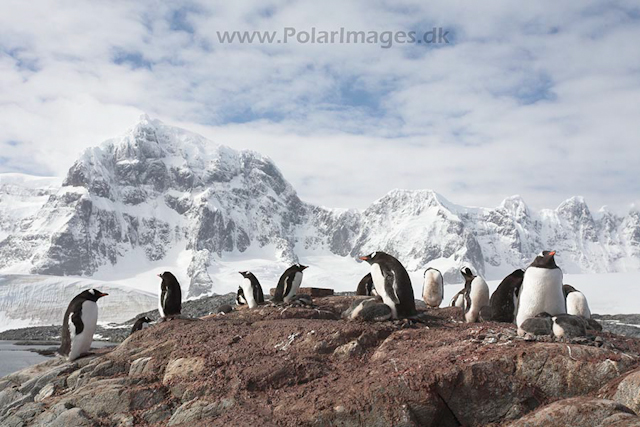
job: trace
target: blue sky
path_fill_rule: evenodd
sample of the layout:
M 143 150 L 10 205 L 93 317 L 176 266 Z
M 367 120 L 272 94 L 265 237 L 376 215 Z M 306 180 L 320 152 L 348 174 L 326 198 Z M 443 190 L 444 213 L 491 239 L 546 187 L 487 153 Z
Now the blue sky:
M 81 150 L 121 133 L 135 122 L 141 113 L 196 131 L 215 141 L 236 148 L 252 149 L 270 155 L 305 200 L 327 206 L 363 208 L 393 188 L 432 188 L 458 204 L 496 206 L 506 196 L 520 193 L 533 208 L 554 207 L 572 195 L 584 195 L 594 210 L 605 204 L 621 212 L 640 200 L 638 173 L 640 122 L 640 5 L 632 1 L 559 3 L 547 1 L 525 3 L 506 1 L 468 2 L 381 1 L 103 2 L 42 1 L 36 7 L 21 1 L 3 1 L 0 7 L 0 172 L 18 171 L 43 175 L 63 175 Z M 375 44 L 312 44 L 306 43 L 220 44 L 216 34 L 222 31 L 276 31 L 280 36 L 286 27 L 308 32 L 313 26 L 319 31 L 415 31 L 419 34 L 440 27 L 449 32 L 450 44 L 396 44 L 387 49 Z

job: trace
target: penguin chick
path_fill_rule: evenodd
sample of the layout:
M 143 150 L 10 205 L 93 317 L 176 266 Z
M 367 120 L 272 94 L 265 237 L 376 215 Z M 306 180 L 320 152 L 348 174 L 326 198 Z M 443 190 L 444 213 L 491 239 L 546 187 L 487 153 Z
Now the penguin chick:
M 586 336 L 587 335 L 586 328 L 586 322 L 582 317 L 566 314 L 562 314 L 552 317 L 553 325 L 553 333 L 556 338 L 567 339 Z
M 444 282 L 443 277 L 440 271 L 434 268 L 427 268 L 424 273 L 423 280 L 423 288 L 422 292 L 423 300 L 427 305 L 427 306 L 435 308 L 439 307 L 442 302 L 444 295 Z
M 378 321 L 383 321 L 388 320 L 392 317 L 392 312 L 390 307 L 382 302 L 381 298 L 369 298 L 365 299 L 361 299 L 354 301 L 349 309 L 345 310 L 342 314 L 342 318 L 349 320 Z
M 548 313 L 544 312 L 532 318 L 526 319 L 518 328 L 518 335 L 523 336 L 527 334 L 536 335 L 553 335 L 553 329 L 552 331 L 553 323 L 551 317 Z
M 140 330 L 145 329 L 150 326 L 150 324 L 152 321 L 149 317 L 145 316 L 136 320 L 131 330 L 130 335 Z
M 464 288 L 460 291 L 451 299 L 450 304 L 451 307 L 463 307 L 464 303 L 464 294 L 465 290 Z
M 572 285 L 563 284 L 563 291 L 566 301 L 567 314 L 575 315 L 580 316 L 586 319 L 591 319 L 591 314 L 590 309 L 586 298 L 584 294 L 576 289 Z
M 480 311 L 483 307 L 489 304 L 489 289 L 487 283 L 480 277 L 474 275 L 470 269 L 468 267 L 461 269 L 461 273 L 465 279 L 464 305 L 465 319 L 466 323 L 473 323 L 478 322 Z

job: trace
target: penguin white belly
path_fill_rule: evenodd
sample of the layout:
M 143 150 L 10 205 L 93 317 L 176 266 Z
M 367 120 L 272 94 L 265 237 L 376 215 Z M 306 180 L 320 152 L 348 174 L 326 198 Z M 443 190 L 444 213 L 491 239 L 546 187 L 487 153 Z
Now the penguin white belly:
M 490 294 L 488 286 L 485 280 L 480 277 L 476 277 L 471 283 L 470 290 L 470 295 L 471 305 L 469 309 L 465 314 L 465 319 L 468 323 L 477 322 L 481 308 L 489 304 Z
M 586 297 L 580 291 L 569 292 L 566 299 L 567 313 L 568 314 L 579 316 L 587 319 L 591 319 L 591 313 L 587 301 Z
M 161 319 L 165 317 L 165 313 L 163 308 L 164 302 L 165 299 L 166 301 L 166 292 L 164 298 L 162 296 L 162 292 L 159 297 L 159 304 L 158 308 Z
M 563 328 L 556 322 L 557 318 L 553 317 L 552 319 L 553 323 L 553 328 L 552 328 L 554 336 L 558 338 L 564 338 L 565 334 L 565 332 Z
M 535 267 L 529 267 L 526 271 L 519 296 L 516 320 L 518 327 L 528 318 L 532 318 L 542 312 L 546 312 L 553 316 L 566 313 L 565 298 L 562 290 L 563 276 L 562 271 L 558 268 L 554 269 L 550 269 Z
M 284 301 L 286 302 L 290 302 L 295 296 L 296 295 L 301 283 L 303 275 L 302 272 L 296 272 L 294 276 L 291 289 L 289 293 L 284 297 Z M 247 298 L 246 296 L 245 294 L 245 298 Z
M 245 278 L 242 282 L 241 286 L 243 290 L 244 296 L 245 301 L 248 306 L 252 309 L 258 306 L 258 305 L 254 297 L 253 289 L 250 280 Z
M 71 339 L 71 344 L 69 356 L 69 360 L 74 360 L 90 350 L 97 323 L 98 313 L 98 308 L 96 302 L 92 301 L 86 301 L 82 303 L 81 319 L 84 326 L 82 333 L 76 334 L 75 331 L 75 326 L 74 326 L 70 315 L 69 323 L 69 327 Z
M 423 299 L 426 304 L 431 307 L 439 307 L 442 302 L 443 296 L 443 284 L 442 279 L 440 275 L 434 272 L 428 271 L 425 275 L 423 286 Z
M 377 293 L 382 299 L 384 303 L 391 309 L 392 313 L 392 318 L 397 320 L 397 308 L 393 298 L 387 294 L 385 287 L 385 279 L 380 267 L 378 264 L 375 263 L 371 265 L 371 272 L 374 285 L 375 289 Z

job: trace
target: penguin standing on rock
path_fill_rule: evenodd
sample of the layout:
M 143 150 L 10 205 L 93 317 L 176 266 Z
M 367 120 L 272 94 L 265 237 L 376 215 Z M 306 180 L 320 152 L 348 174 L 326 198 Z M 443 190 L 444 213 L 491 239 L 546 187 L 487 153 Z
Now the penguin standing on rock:
M 566 309 L 565 300 L 562 288 L 563 280 L 563 275 L 561 269 L 556 265 L 554 257 L 556 253 L 555 251 L 544 251 L 537 256 L 530 266 L 526 269 L 518 298 L 518 302 L 516 318 L 516 323 L 519 328 L 526 319 L 535 317 L 538 314 L 544 312 L 548 313 L 552 316 L 556 316 L 560 314 L 566 314 Z
M 565 284 L 563 287 L 563 291 L 566 301 L 567 314 L 573 315 L 580 316 L 586 319 L 591 319 L 591 314 L 590 309 L 586 298 L 583 293 L 574 288 L 573 286 Z
M 168 271 L 157 275 L 162 279 L 161 286 L 161 290 L 159 302 L 159 311 L 161 318 L 167 318 L 180 315 L 181 311 L 181 288 L 179 283 L 176 278 L 172 273 Z
M 295 297 L 303 278 L 303 271 L 309 267 L 299 264 L 294 264 L 283 273 L 278 282 L 273 300 L 275 302 L 291 302 Z
M 239 272 L 243 277 L 243 280 L 238 290 L 236 301 L 239 305 L 247 304 L 251 309 L 255 308 L 260 304 L 264 303 L 264 297 L 261 285 L 255 275 L 249 271 Z
M 442 302 L 444 295 L 444 284 L 443 277 L 439 270 L 432 268 L 427 268 L 424 274 L 424 277 L 422 294 L 424 302 L 430 307 L 438 308 Z
M 370 272 L 363 277 L 359 283 L 356 291 L 356 295 L 377 296 L 373 282 L 372 276 Z
M 374 285 L 376 291 L 383 301 L 391 310 L 393 319 L 400 317 L 408 317 L 416 315 L 415 303 L 413 290 L 410 278 L 404 266 L 394 257 L 386 253 L 379 251 L 359 258 L 367 262 L 371 265 L 371 272 Z
M 498 287 L 491 296 L 490 301 L 490 320 L 500 322 L 512 323 L 515 318 L 515 313 L 519 291 L 523 281 L 525 272 L 521 269 L 517 269 L 509 275 L 503 279 Z
M 70 303 L 64 315 L 61 337 L 61 346 L 58 351 L 60 355 L 67 356 L 69 361 L 75 360 L 87 354 L 90 349 L 97 323 L 98 313 L 97 299 L 109 295 L 94 289 L 84 291 L 73 298 Z
M 151 325 L 149 324 L 153 321 L 148 317 L 144 316 L 139 318 L 138 318 L 134 324 L 130 333 L 131 334 L 140 330 L 145 329 Z
M 489 304 L 489 289 L 487 284 L 483 278 L 474 275 L 470 269 L 468 267 L 461 269 L 461 273 L 465 279 L 464 302 L 465 321 L 468 323 L 478 322 L 481 309 Z

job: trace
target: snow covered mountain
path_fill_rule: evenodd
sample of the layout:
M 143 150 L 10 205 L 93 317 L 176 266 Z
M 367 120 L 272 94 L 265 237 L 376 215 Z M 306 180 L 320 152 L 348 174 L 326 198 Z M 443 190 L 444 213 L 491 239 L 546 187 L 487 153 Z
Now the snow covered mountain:
M 46 201 L 20 218 L 20 225 L 3 226 L 5 235 L 0 235 L 0 272 L 88 276 L 104 280 L 128 280 L 128 284 L 153 291 L 158 283 L 146 284 L 151 272 L 171 268 L 186 285 L 189 296 L 232 290 L 237 270 L 252 266 L 274 282 L 282 268 L 292 262 L 318 263 L 317 273 L 307 270 L 317 285 L 331 286 L 344 280 L 346 270 L 349 284 L 367 269 L 355 261 L 355 256 L 380 249 L 396 255 L 413 272 L 430 265 L 442 269 L 448 282 L 460 282 L 458 268 L 464 264 L 493 280 L 527 264 L 543 249 L 555 249 L 564 271 L 574 273 L 640 271 L 640 213 L 633 211 L 622 218 L 604 209 L 593 215 L 582 198 L 572 197 L 554 210 L 531 211 L 519 196 L 509 197 L 496 208 L 470 208 L 454 205 L 433 191 L 393 190 L 363 211 L 326 209 L 303 202 L 270 159 L 252 151 L 235 151 L 187 131 L 169 126 L 145 116 L 122 136 L 85 151 L 71 167 L 60 188 L 33 198 L 35 204 Z
M 61 179 L 57 178 L 37 177 L 16 173 L 8 173 L 4 174 L 0 174 L 0 242 L 10 234 L 20 231 L 24 220 L 36 214 L 41 207 L 45 204 L 51 194 L 57 192 L 60 187 Z

